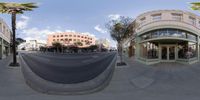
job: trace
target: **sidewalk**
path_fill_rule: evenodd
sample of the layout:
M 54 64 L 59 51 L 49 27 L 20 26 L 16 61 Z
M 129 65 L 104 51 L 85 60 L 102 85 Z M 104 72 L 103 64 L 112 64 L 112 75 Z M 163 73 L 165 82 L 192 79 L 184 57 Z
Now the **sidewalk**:
M 111 82 L 108 87 L 101 91 L 92 94 L 80 95 L 50 95 L 39 93 L 35 91 L 28 87 L 24 81 L 21 71 L 20 67 L 16 68 L 7 67 L 11 60 L 11 57 L 5 58 L 7 59 L 0 60 L 0 66 L 1 64 L 0 71 L 0 100 L 199 100 L 200 96 L 200 70 L 199 63 L 192 65 L 188 65 L 188 66 L 176 64 L 175 67 L 171 66 L 172 67 L 167 67 L 167 63 L 165 67 L 160 66 L 162 65 L 148 66 L 144 65 L 137 62 L 132 59 L 124 58 L 128 65 L 120 67 L 116 67 L 113 78 L 112 78 Z

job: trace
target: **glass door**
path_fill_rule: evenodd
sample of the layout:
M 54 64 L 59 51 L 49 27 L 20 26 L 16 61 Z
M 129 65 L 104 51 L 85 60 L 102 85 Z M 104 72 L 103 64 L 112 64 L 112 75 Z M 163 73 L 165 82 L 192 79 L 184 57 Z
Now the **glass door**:
M 161 49 L 161 59 L 163 60 L 167 60 L 168 59 L 167 54 L 168 49 L 167 46 L 162 46 Z
M 166 62 L 170 62 L 175 60 L 175 46 L 165 45 L 163 46 L 161 46 L 161 60 Z
M 169 48 L 169 54 L 168 57 L 169 55 L 169 60 L 175 60 L 175 46 L 171 46 L 167 47 Z

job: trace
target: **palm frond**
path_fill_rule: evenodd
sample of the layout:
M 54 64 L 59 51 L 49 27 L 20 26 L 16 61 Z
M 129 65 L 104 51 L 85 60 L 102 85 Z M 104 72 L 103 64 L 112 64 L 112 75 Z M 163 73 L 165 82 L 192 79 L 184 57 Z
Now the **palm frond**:
M 16 14 L 21 14 L 25 11 L 31 11 L 34 9 L 32 8 L 37 8 L 38 7 L 37 4 L 33 3 L 8 3 L 0 2 L 0 13 L 12 13 L 14 10 Z
M 192 2 L 194 3 L 190 3 L 192 4 L 191 9 L 194 10 L 200 10 L 200 2 Z

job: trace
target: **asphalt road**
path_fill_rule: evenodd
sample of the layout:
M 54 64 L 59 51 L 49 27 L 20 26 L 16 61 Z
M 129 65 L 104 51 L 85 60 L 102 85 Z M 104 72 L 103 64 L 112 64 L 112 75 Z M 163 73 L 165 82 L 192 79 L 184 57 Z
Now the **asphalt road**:
M 21 55 L 24 60 L 33 72 L 42 78 L 46 80 L 58 83 L 69 84 L 79 83 L 82 82 L 90 80 L 96 77 L 100 74 L 106 69 L 113 59 L 116 53 L 114 52 L 110 53 L 101 53 L 81 54 L 64 54 L 44 53 L 21 53 Z

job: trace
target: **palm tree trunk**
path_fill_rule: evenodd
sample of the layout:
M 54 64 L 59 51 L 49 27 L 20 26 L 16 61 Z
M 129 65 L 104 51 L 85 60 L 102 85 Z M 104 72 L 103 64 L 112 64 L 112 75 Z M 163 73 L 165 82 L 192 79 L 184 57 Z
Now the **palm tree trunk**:
M 9 65 L 14 66 L 16 66 L 20 65 L 17 63 L 16 54 L 16 44 L 15 40 L 16 36 L 15 38 L 16 23 L 16 12 L 13 12 L 11 16 L 12 22 L 12 34 L 13 32 L 12 42 L 13 46 L 12 44 L 13 58 L 13 62 Z

